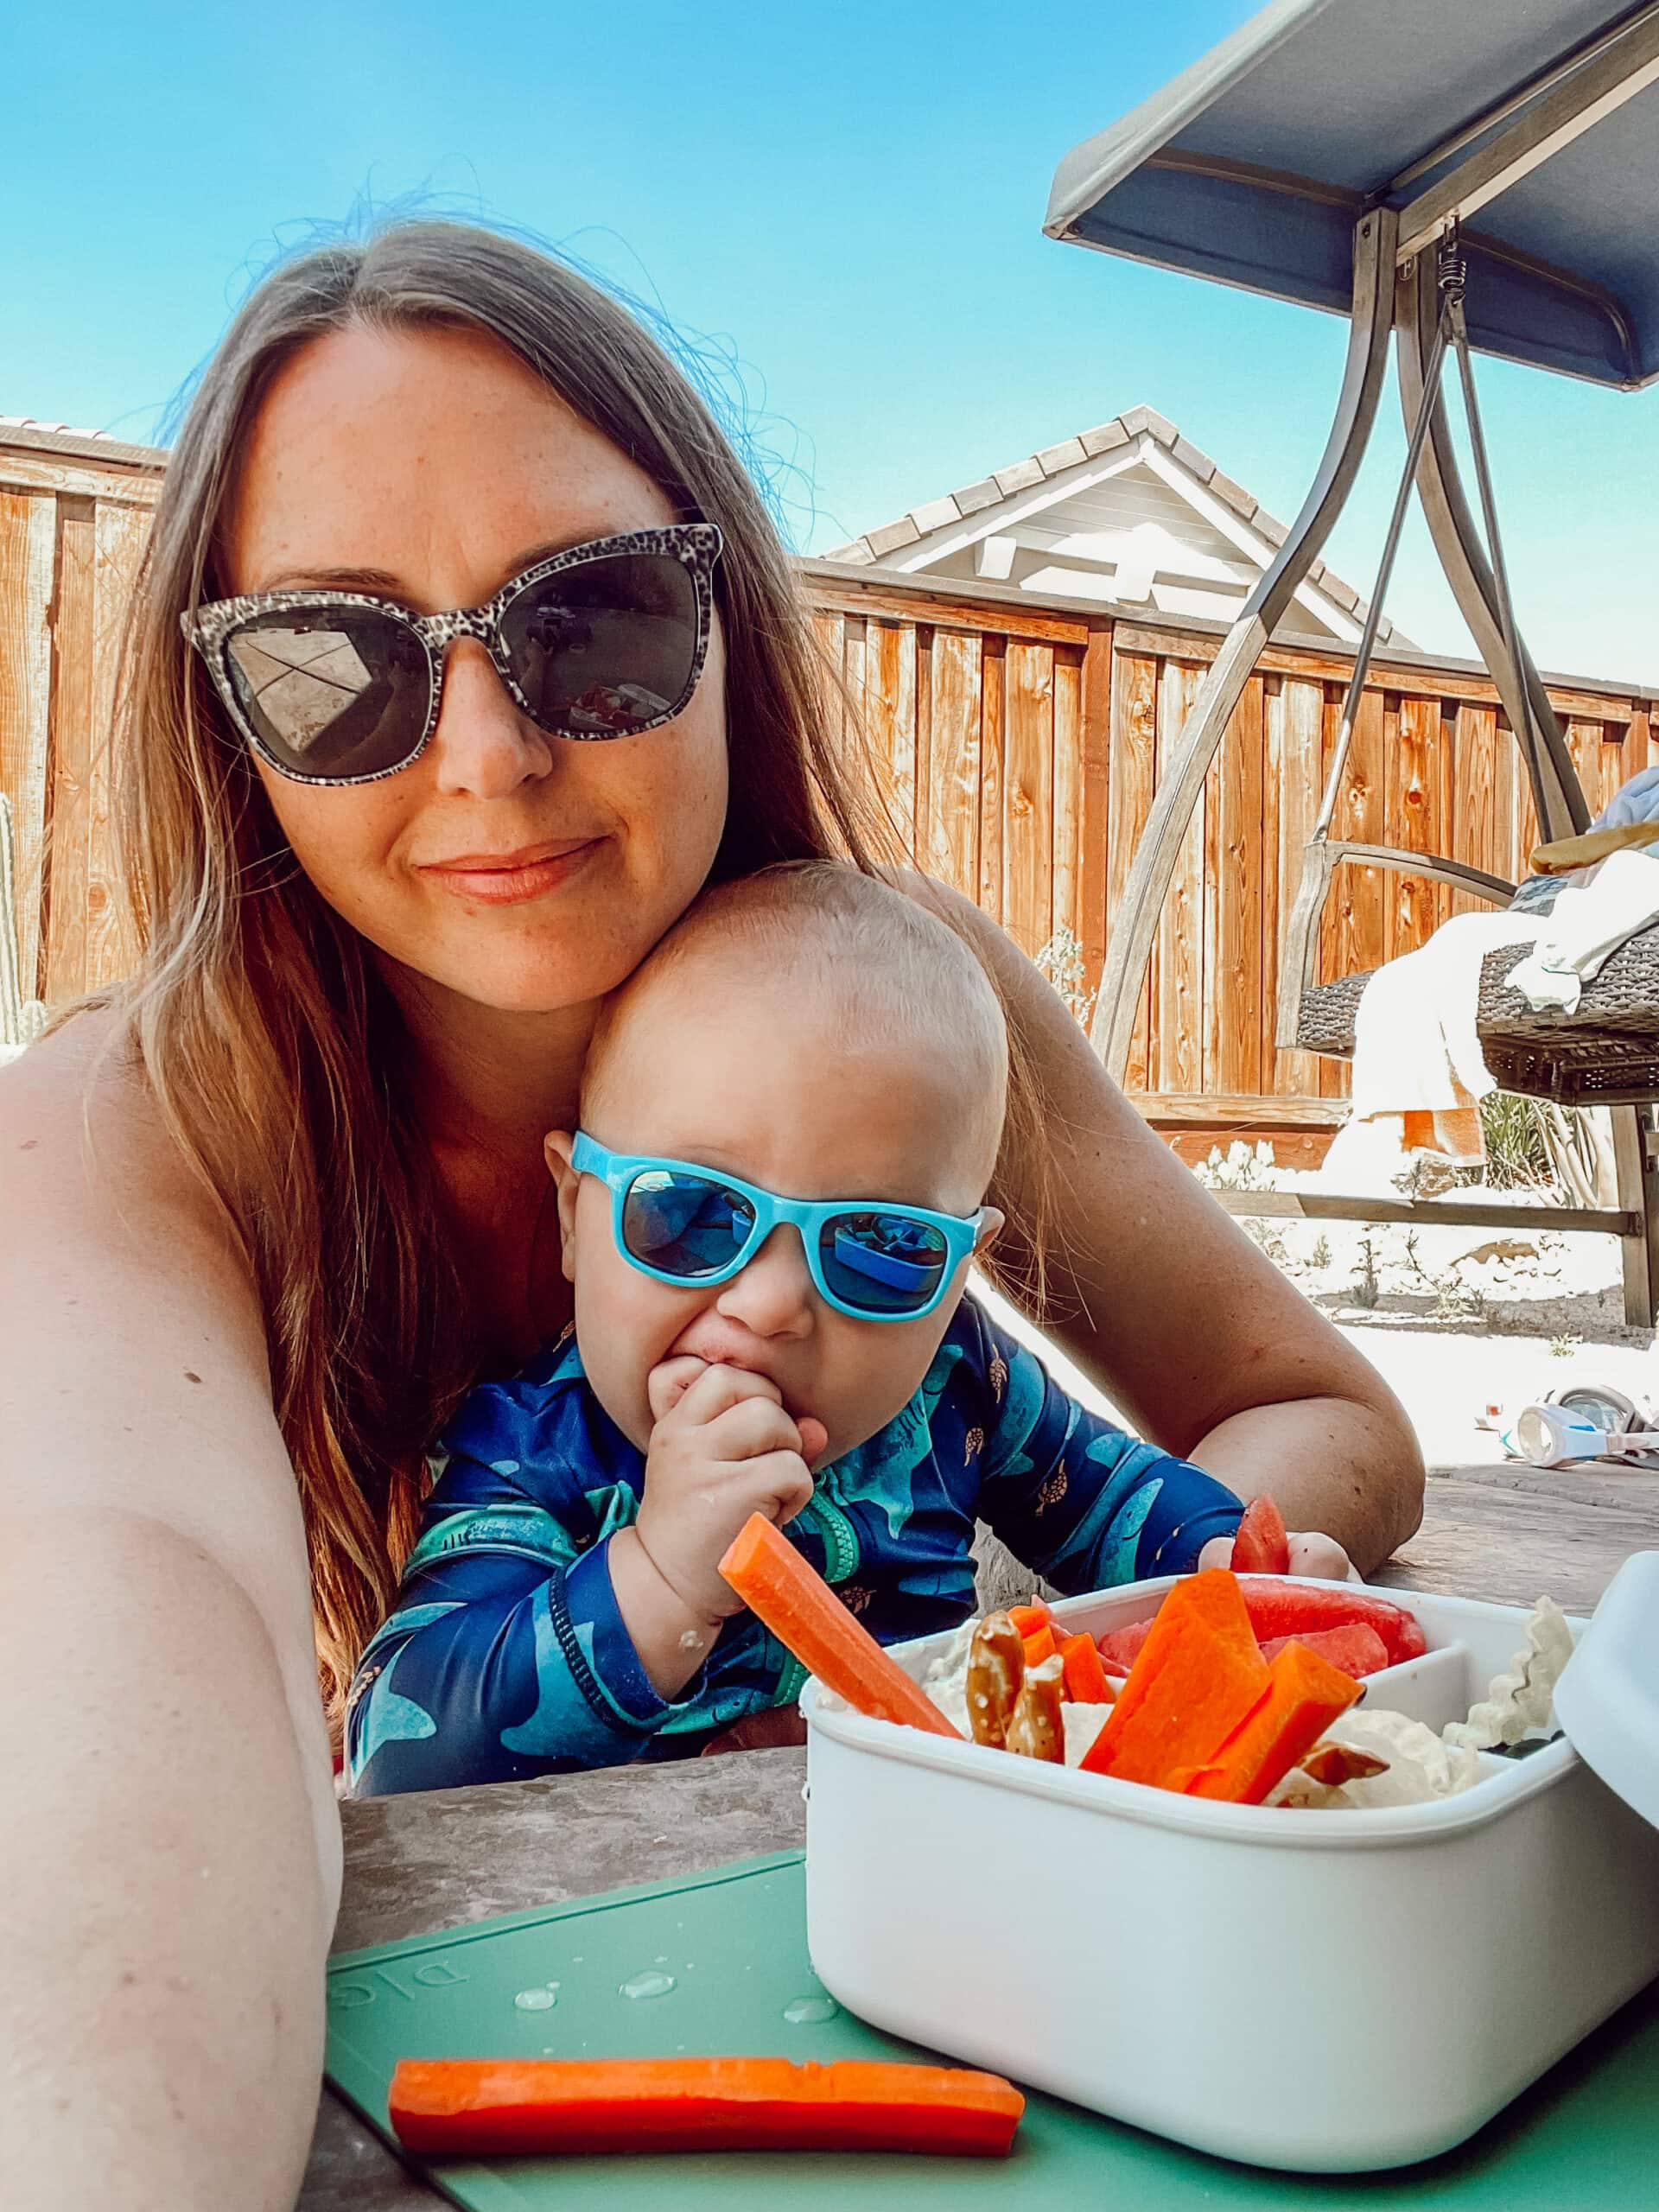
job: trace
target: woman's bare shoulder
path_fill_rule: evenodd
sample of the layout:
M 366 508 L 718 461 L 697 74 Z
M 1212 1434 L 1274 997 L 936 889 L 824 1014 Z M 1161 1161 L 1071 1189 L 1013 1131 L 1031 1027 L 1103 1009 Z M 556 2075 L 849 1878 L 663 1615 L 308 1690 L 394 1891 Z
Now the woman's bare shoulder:
M 159 1233 L 188 1241 L 203 1258 L 215 1255 L 232 1281 L 245 1273 L 232 1259 L 233 1243 L 219 1208 L 169 1130 L 118 1009 L 97 1007 L 79 1015 L 0 1071 L 0 1205 L 19 1239 L 86 1236 L 107 1246 L 111 1258 L 137 1232 L 147 1242 Z

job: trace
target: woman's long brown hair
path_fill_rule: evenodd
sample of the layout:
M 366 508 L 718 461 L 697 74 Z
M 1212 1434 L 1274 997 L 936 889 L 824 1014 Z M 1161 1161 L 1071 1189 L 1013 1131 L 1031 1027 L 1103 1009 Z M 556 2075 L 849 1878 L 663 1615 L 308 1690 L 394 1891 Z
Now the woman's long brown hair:
M 326 1695 L 337 1715 L 357 1656 L 385 1611 L 416 1522 L 425 1450 L 479 1364 L 423 1138 L 404 1101 L 402 1022 L 359 938 L 312 889 L 290 857 L 260 785 L 180 631 L 180 613 L 219 592 L 213 551 L 245 435 L 274 373 L 302 346 L 341 327 L 467 327 L 493 334 L 659 486 L 678 511 L 718 521 L 726 538 L 717 588 L 724 634 L 731 799 L 715 875 L 836 854 L 867 868 L 902 861 L 842 702 L 833 696 L 766 504 L 703 400 L 663 348 L 614 299 L 548 254 L 479 226 L 404 220 L 362 242 L 314 251 L 267 276 L 240 311 L 200 379 L 173 449 L 129 625 L 115 748 L 124 868 L 143 956 L 120 1000 L 147 1078 L 174 1137 L 221 1205 L 251 1273 L 264 1317 L 275 1411 L 297 1475 L 309 1548 L 319 1658 Z M 1017 1069 L 1013 1133 L 1028 1139 L 1035 1125 Z

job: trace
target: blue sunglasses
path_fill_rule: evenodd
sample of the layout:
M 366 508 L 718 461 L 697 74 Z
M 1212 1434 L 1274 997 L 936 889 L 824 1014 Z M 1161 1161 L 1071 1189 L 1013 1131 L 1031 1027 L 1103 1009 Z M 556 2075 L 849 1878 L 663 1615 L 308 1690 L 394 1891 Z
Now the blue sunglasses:
M 719 1285 L 734 1277 L 753 1259 L 779 1224 L 790 1224 L 799 1232 L 813 1283 L 828 1305 L 850 1317 L 879 1321 L 911 1320 L 931 1313 L 942 1300 L 959 1266 L 974 1250 L 987 1216 L 983 1209 L 968 1219 L 920 1208 L 853 1201 L 807 1202 L 788 1199 L 702 1166 L 657 1156 L 613 1154 L 579 1132 L 571 1155 L 575 1170 L 602 1179 L 613 1196 L 613 1232 L 620 1253 L 642 1274 L 671 1284 Z

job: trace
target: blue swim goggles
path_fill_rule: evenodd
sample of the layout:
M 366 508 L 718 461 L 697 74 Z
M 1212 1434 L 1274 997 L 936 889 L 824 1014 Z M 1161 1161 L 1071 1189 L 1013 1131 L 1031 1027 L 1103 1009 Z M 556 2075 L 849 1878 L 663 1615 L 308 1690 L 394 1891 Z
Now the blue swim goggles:
M 613 1154 L 583 1132 L 577 1135 L 571 1155 L 575 1170 L 602 1179 L 613 1196 L 613 1232 L 619 1250 L 640 1273 L 671 1284 L 719 1285 L 734 1276 L 753 1258 L 777 1225 L 788 1223 L 799 1232 L 814 1285 L 830 1306 L 853 1318 L 880 1321 L 918 1319 L 938 1307 L 962 1262 L 972 1254 L 986 1217 L 985 1209 L 966 1218 L 919 1208 L 855 1201 L 803 1202 L 779 1197 L 728 1174 L 660 1156 Z

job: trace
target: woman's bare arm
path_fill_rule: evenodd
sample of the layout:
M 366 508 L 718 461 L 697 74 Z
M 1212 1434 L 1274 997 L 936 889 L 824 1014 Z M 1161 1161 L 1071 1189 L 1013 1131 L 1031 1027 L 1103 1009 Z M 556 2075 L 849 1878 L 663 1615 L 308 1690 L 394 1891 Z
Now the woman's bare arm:
M 0 2170 L 18 2212 L 103 2201 L 134 2212 L 292 2207 L 313 2125 L 322 2041 L 322 1966 L 338 1897 L 340 1842 L 313 1652 L 307 1560 L 293 1475 L 271 1410 L 260 1323 L 246 1274 L 133 1076 L 94 1071 L 103 1019 L 88 1015 L 0 1075 Z
M 1004 933 L 964 899 L 944 893 L 1001 979 L 1046 1088 L 1062 1243 L 1049 1254 L 1050 1290 L 1058 1311 L 1050 1332 L 1153 1440 L 1196 1461 L 1244 1497 L 1270 1491 L 1292 1528 L 1323 1529 L 1338 1537 L 1363 1571 L 1376 1567 L 1414 1532 L 1421 1519 L 1425 1471 L 1405 1411 L 1378 1375 L 1276 1269 L 1141 1120 L 1109 1078 L 1065 1006 Z M 1017 1219 L 1023 1194 L 1018 1188 L 998 1194 Z

